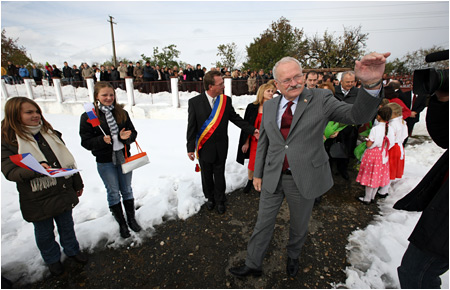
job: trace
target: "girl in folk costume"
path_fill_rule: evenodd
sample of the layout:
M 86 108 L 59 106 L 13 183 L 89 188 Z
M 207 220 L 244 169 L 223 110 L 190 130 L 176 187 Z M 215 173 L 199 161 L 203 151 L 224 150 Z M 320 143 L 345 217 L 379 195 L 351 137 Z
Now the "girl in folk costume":
M 381 190 L 387 190 L 390 182 L 389 175 L 389 170 L 388 153 L 391 136 L 388 124 L 392 111 L 389 107 L 385 106 L 378 110 L 377 118 L 378 124 L 372 128 L 367 140 L 367 148 L 363 156 L 356 181 L 365 186 L 365 197 L 359 197 L 358 200 L 366 204 L 370 204 L 375 198 L 378 188 L 381 187 Z
M 390 179 L 393 180 L 402 178 L 404 170 L 404 166 L 405 156 L 403 144 L 404 140 L 408 137 L 408 129 L 406 124 L 402 116 L 402 107 L 395 103 L 390 103 L 386 105 L 392 109 L 392 116 L 389 122 L 389 126 L 393 133 L 394 137 L 392 141 L 392 147 L 389 151 L 390 175 Z
M 257 146 L 257 140 L 254 136 L 245 134 L 244 131 L 241 131 L 238 148 L 237 158 L 237 162 L 243 165 L 245 159 L 249 158 L 248 171 L 248 182 L 243 191 L 246 193 L 250 192 L 253 185 L 253 176 L 255 163 L 255 159 Z M 248 105 L 245 112 L 244 119 L 254 126 L 255 128 L 259 129 L 261 123 L 263 111 L 263 105 L 265 101 L 273 98 L 273 95 L 276 90 L 275 86 L 273 82 L 261 85 L 258 90 L 256 100 Z
M 4 108 L 5 116 L 1 123 L 1 169 L 6 179 L 16 182 L 19 195 L 20 207 L 24 220 L 33 223 L 36 243 L 44 261 L 53 275 L 61 275 L 64 271 L 64 267 L 60 261 L 61 255 L 59 244 L 55 241 L 54 228 L 54 220 L 57 226 L 61 245 L 64 249 L 65 254 L 80 263 L 87 264 L 87 256 L 81 252 L 75 233 L 72 215 L 72 208 L 79 203 L 78 197 L 82 194 L 84 186 L 79 172 L 70 176 L 53 178 L 19 166 L 12 162 L 10 156 L 29 153 L 45 168 L 77 168 L 74 158 L 65 145 L 61 138 L 61 133 L 55 130 L 45 119 L 39 106 L 32 100 L 25 97 L 14 97 L 7 101 Z
M 117 102 L 115 92 L 111 84 L 107 82 L 97 82 L 94 87 L 95 111 L 100 121 L 100 128 L 92 126 L 88 121 L 89 119 L 87 113 L 82 114 L 80 120 L 80 127 L 81 145 L 92 153 L 96 158 L 98 172 L 103 181 L 106 188 L 109 207 L 120 228 L 120 233 L 121 237 L 126 238 L 130 237 L 128 226 L 135 232 L 139 232 L 141 229 L 135 218 L 135 213 L 133 192 L 131 186 L 132 172 L 123 175 L 121 165 L 125 160 L 125 145 L 127 145 L 127 153 L 130 157 L 129 145 L 136 140 L 137 132 L 128 114 Z M 125 219 L 121 203 L 121 197 L 126 212 L 127 222 Z

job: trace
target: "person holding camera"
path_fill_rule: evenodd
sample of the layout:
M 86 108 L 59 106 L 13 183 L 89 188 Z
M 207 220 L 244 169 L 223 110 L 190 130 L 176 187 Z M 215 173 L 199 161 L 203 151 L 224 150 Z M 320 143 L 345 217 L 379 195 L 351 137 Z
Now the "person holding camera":
M 397 269 L 401 288 L 440 288 L 441 284 L 440 276 L 449 270 L 449 183 L 448 178 L 449 160 L 448 156 L 449 128 L 449 104 L 448 69 L 441 72 L 436 85 L 437 89 L 430 99 L 426 119 L 427 129 L 434 142 L 442 148 L 447 149 L 422 180 L 412 191 L 394 205 L 394 209 L 401 209 L 409 211 L 423 211 L 421 216 L 409 239 L 410 243 L 402 259 L 401 264 Z M 414 81 L 415 87 L 414 93 L 433 93 L 433 91 L 424 92 L 421 84 L 427 82 L 426 78 L 420 78 L 420 72 L 415 71 L 415 77 Z M 424 87 L 433 88 L 433 84 Z M 448 59 L 448 49 L 445 57 Z M 442 54 L 446 52 L 438 52 Z

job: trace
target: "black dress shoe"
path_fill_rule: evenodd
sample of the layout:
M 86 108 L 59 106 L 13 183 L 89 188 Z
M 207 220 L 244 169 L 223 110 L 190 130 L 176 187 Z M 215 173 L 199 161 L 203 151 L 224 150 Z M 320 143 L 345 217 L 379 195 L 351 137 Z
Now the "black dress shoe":
M 286 271 L 287 269 L 287 274 L 291 277 L 295 277 L 297 274 L 299 270 L 299 260 L 297 259 L 292 259 L 289 257 L 288 256 Z
M 47 265 L 49 269 L 49 270 L 53 276 L 58 276 L 64 273 L 64 269 L 63 264 L 59 261 L 56 262 L 51 264 L 49 264 Z
M 84 265 L 85 264 L 88 262 L 88 258 L 86 254 L 82 252 L 79 252 L 79 253 L 73 256 L 68 256 L 73 259 L 77 262 Z
M 377 193 L 377 197 L 381 198 L 385 198 L 390 194 L 387 193 L 383 195 L 384 194 Z
M 246 277 L 250 275 L 257 277 L 261 276 L 263 271 L 250 268 L 245 265 L 242 266 L 238 267 L 233 267 L 229 269 L 229 272 L 234 275 L 240 277 Z
M 370 201 L 366 201 L 365 202 L 364 197 L 357 197 L 357 200 L 366 205 L 368 205 L 372 202 Z
M 218 204 L 217 210 L 219 214 L 224 214 L 226 210 L 225 204 L 223 203 L 219 203 L 221 204 Z
M 211 211 L 212 210 L 213 210 L 215 206 L 215 202 L 213 201 L 208 200 L 206 203 L 206 205 L 207 209 Z

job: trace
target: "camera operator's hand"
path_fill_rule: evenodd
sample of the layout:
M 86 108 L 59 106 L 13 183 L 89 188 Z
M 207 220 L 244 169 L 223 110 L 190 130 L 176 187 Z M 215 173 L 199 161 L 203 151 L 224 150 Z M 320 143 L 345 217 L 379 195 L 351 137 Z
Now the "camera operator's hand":
M 386 58 L 390 56 L 391 52 L 383 53 L 378 53 L 374 52 L 364 56 L 360 61 L 355 61 L 355 71 L 356 77 L 360 79 L 363 85 L 368 86 L 376 83 L 380 81 L 385 70 Z M 376 89 L 380 88 L 382 84 L 381 85 L 381 81 L 380 84 L 371 89 Z

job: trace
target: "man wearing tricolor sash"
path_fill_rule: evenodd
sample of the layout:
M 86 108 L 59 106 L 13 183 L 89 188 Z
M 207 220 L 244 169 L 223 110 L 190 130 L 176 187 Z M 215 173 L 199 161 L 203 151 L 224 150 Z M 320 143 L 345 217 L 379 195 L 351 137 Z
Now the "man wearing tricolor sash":
M 220 71 L 210 71 L 204 77 L 203 81 L 206 92 L 190 99 L 188 105 L 187 150 L 189 159 L 193 161 L 198 157 L 201 170 L 202 184 L 203 191 L 205 196 L 208 200 L 206 204 L 209 210 L 213 210 L 217 203 L 217 211 L 222 215 L 225 211 L 225 191 L 226 187 L 225 178 L 225 166 L 228 150 L 228 122 L 230 121 L 243 130 L 248 134 L 252 134 L 258 137 L 260 132 L 237 114 L 233 108 L 231 98 L 223 94 L 224 84 Z

